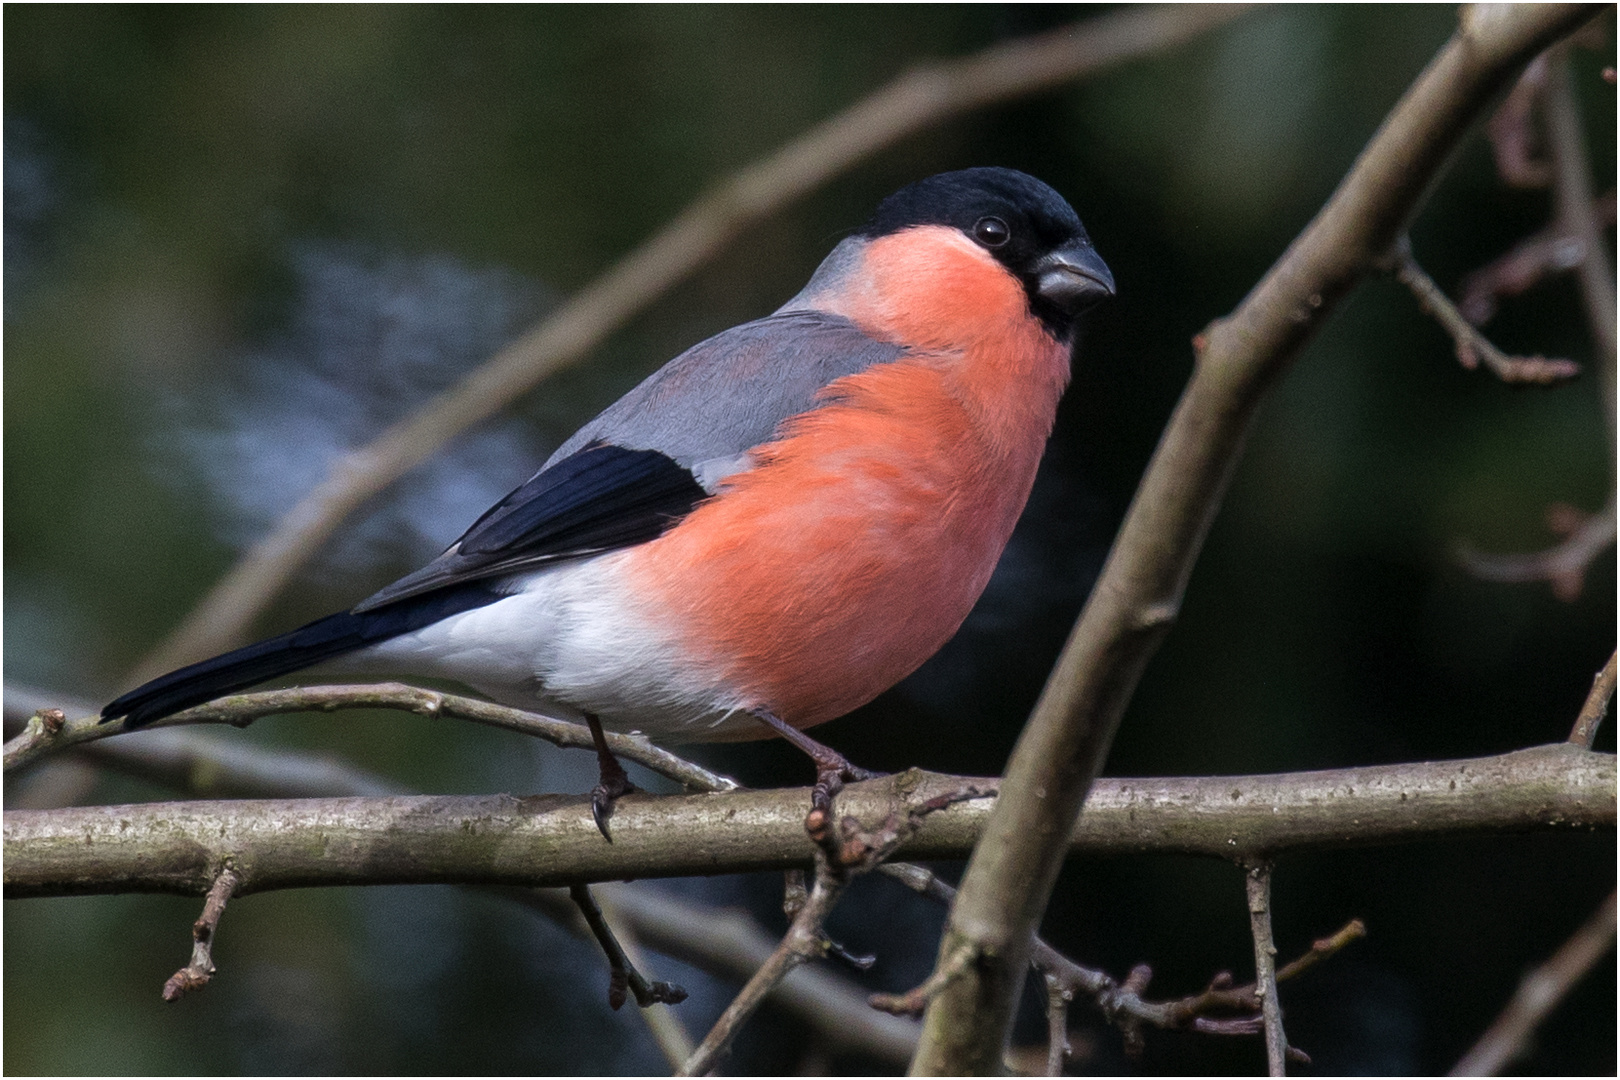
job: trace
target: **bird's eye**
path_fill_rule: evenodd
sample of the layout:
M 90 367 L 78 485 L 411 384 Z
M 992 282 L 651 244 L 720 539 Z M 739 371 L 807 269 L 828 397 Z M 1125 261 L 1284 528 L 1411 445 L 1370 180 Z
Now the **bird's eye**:
M 996 216 L 988 216 L 978 220 L 973 227 L 973 234 L 976 240 L 987 247 L 999 247 L 1006 243 L 1010 237 L 1010 230 L 1006 222 Z

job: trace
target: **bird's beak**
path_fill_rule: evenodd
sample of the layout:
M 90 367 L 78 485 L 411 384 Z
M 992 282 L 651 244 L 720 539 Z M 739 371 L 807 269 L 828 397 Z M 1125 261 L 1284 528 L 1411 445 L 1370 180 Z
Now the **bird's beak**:
M 1111 272 L 1090 243 L 1076 240 L 1059 247 L 1037 262 L 1035 266 L 1038 293 L 1067 312 L 1076 314 L 1100 300 L 1115 295 L 1115 284 Z

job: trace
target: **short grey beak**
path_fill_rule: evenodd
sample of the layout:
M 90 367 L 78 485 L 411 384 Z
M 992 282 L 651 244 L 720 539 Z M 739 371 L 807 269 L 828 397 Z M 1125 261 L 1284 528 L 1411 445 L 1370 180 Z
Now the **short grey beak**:
M 1110 270 L 1089 242 L 1073 241 L 1056 249 L 1036 263 L 1037 289 L 1039 294 L 1071 314 L 1076 314 L 1100 300 L 1115 295 L 1115 283 Z

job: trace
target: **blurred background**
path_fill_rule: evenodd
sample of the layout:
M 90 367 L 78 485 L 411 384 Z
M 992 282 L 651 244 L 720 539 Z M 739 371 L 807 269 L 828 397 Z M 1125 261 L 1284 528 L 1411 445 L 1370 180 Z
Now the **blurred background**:
M 101 702 L 254 540 L 351 449 L 456 380 L 662 225 L 708 186 L 924 60 L 952 57 L 1092 14 L 1060 7 L 19 7 L 5 12 L 5 678 Z M 956 641 L 895 691 L 816 734 L 866 767 L 997 774 L 1088 589 L 1192 362 L 1189 338 L 1233 307 L 1318 209 L 1386 112 L 1454 27 L 1449 6 L 1259 9 L 1186 45 L 1064 88 L 959 118 L 894 146 L 747 233 L 580 364 L 446 450 L 354 520 L 257 624 L 266 634 L 349 605 L 437 552 L 583 422 L 688 344 L 777 307 L 884 194 L 933 171 L 1000 163 L 1045 178 L 1076 206 L 1119 283 L 1119 298 L 1091 315 L 1034 498 L 989 590 Z M 1600 507 L 1609 477 L 1595 379 L 1528 391 L 1458 367 L 1449 341 L 1397 284 L 1376 279 L 1358 289 L 1272 395 L 1190 586 L 1182 620 L 1146 673 L 1106 769 L 1112 775 L 1251 773 L 1482 755 L 1562 739 L 1615 638 L 1615 557 L 1605 551 L 1572 602 L 1537 584 L 1487 584 L 1458 568 L 1455 546 L 1522 552 L 1549 546 L 1548 504 Z M 9 1073 L 641 1073 L 666 1069 L 635 1009 L 610 1013 L 600 955 L 541 918 L 484 895 L 426 887 L 286 892 L 233 902 L 220 930 L 215 983 L 172 1007 L 157 992 L 186 958 L 197 899 L 140 896 L 6 902 L 4 1071 Z M 1286 956 L 1357 916 L 1371 936 L 1282 992 L 1292 1038 L 1325 1074 L 1443 1073 L 1615 882 L 1615 837 L 1607 834 L 1504 838 L 1289 858 L 1276 871 L 1277 941 Z M 1239 871 L 1193 859 L 1071 860 L 1045 921 L 1050 941 L 1117 976 L 1146 961 L 1160 997 L 1195 992 L 1218 970 L 1253 970 Z M 587 791 L 594 762 L 502 733 L 393 714 L 267 719 L 231 739 L 332 753 L 418 792 Z M 1446 289 L 1550 220 L 1550 193 L 1505 188 L 1476 132 L 1415 223 L 1415 252 Z M 907 989 L 930 970 L 943 912 L 875 878 L 846 898 L 832 930 L 851 949 L 878 953 L 868 986 Z M 1093 1014 L 1077 1006 L 1078 1072 L 1264 1072 L 1259 1041 L 1150 1033 L 1140 1063 Z M 1520 1069 L 1538 1073 L 1614 1074 L 1615 969 L 1612 953 L 1549 1021 Z M 1506 302 L 1488 330 L 1507 350 L 1592 359 L 1575 283 L 1563 277 Z M 895 1071 L 897 1064 L 823 1053 L 796 1019 L 767 1009 L 739 1041 L 728 1072 Z M 1599 192 L 1614 188 L 1613 19 L 1602 48 L 1573 58 Z M 692 755 L 755 786 L 809 782 L 805 761 L 783 746 L 745 743 Z M 744 907 L 779 929 L 779 876 L 657 884 L 689 899 Z M 700 1038 L 734 987 L 656 954 L 654 972 L 693 991 L 677 1013 Z M 90 803 L 171 798 L 162 788 L 109 775 L 78 795 Z M 1016 1041 L 1041 1042 L 1045 1029 L 1032 994 Z

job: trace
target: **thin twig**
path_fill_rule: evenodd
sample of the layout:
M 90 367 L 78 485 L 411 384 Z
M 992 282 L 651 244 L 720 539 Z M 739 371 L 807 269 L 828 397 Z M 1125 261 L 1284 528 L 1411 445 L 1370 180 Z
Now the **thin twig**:
M 564 748 L 593 749 L 595 745 L 588 727 L 480 700 L 397 683 L 377 684 L 302 687 L 227 696 L 153 722 L 148 729 L 197 724 L 224 724 L 243 728 L 266 716 L 297 712 L 325 712 L 372 708 L 400 709 L 426 716 L 456 718 L 538 737 Z M 36 718 L 4 746 L 4 768 L 8 772 L 52 752 L 126 732 L 124 719 L 105 722 L 93 714 L 51 725 Z M 614 753 L 697 791 L 736 791 L 741 785 L 651 744 L 643 737 L 609 733 L 605 739 Z
M 1255 861 L 1245 866 L 1245 884 L 1256 970 L 1255 993 L 1260 1002 L 1269 1076 L 1286 1076 L 1287 1041 L 1283 1026 L 1277 990 L 1276 953 L 1271 924 L 1271 864 L 1266 861 Z
M 1064 1065 L 1071 1053 L 1071 1047 L 1068 1034 L 1068 1023 L 1069 1007 L 1074 997 L 1074 991 L 1055 976 L 1049 973 L 1043 977 L 1047 994 L 1048 1047 L 1045 1076 L 1062 1076 Z
M 1616 317 L 1615 280 L 1594 207 L 1588 158 L 1566 58 L 1561 50 L 1554 50 L 1546 99 L 1548 136 L 1552 155 L 1557 214 L 1555 228 L 1574 244 L 1574 264 L 1593 342 L 1610 469 L 1609 492 L 1602 509 L 1589 516 L 1560 511 L 1558 524 L 1567 537 L 1554 547 L 1530 554 L 1483 554 L 1466 547 L 1458 553 L 1461 563 L 1478 577 L 1501 582 L 1548 581 L 1558 598 L 1571 602 L 1580 596 L 1588 567 L 1616 541 L 1615 467 L 1616 431 Z
M 892 1015 L 917 1017 L 922 1015 L 929 1001 L 954 979 L 976 958 L 971 948 L 965 946 L 951 955 L 945 962 L 937 967 L 923 983 L 902 994 L 874 993 L 867 999 L 872 1007 Z
M 1593 211 L 1590 165 L 1566 54 L 1557 49 L 1553 59 L 1547 104 L 1547 125 L 1554 166 L 1554 191 L 1559 229 L 1579 242 L 1583 257 L 1575 268 L 1594 346 L 1610 461 L 1610 506 L 1614 499 L 1616 430 L 1616 283 L 1603 232 Z
M 776 949 L 747 982 L 685 1064 L 675 1072 L 677 1076 L 706 1075 L 730 1046 L 736 1035 L 769 994 L 793 969 L 821 954 L 825 940 L 820 929 L 847 885 L 847 877 L 830 869 L 825 858 L 818 852 L 816 873 L 806 901 Z
M 633 995 L 639 1007 L 647 1008 L 655 1004 L 678 1004 L 688 996 L 686 989 L 673 984 L 647 980 L 635 967 L 585 884 L 577 884 L 570 887 L 570 896 L 607 959 L 610 971 L 608 1002 L 615 1012 L 627 1001 L 627 992 Z
M 1523 188 L 1540 188 L 1548 186 L 1552 179 L 1552 169 L 1549 161 L 1535 152 L 1540 148 L 1534 121 L 1536 111 L 1547 82 L 1547 61 L 1545 54 L 1528 65 L 1509 94 L 1487 122 L 1486 130 L 1499 175 L 1507 185 Z
M 909 806 L 904 812 L 890 812 L 876 830 L 867 831 L 852 814 L 839 818 L 837 839 L 815 843 L 815 873 L 809 894 L 777 948 L 737 995 L 686 1064 L 676 1073 L 683 1076 L 702 1075 L 709 1072 L 768 994 L 790 971 L 811 959 L 828 955 L 831 944 L 821 929 L 844 890 L 856 876 L 882 865 L 908 837 L 917 831 L 928 816 L 979 796 L 980 787 L 973 784 L 962 784 Z
M 1455 1076 L 1490 1076 L 1497 1075 L 1522 1052 L 1534 1031 L 1614 944 L 1616 933 L 1616 896 L 1613 892 L 1547 962 L 1525 976 L 1505 1009 L 1449 1074 Z
M 176 1001 L 188 991 L 200 989 L 208 983 L 217 970 L 212 958 L 212 947 L 219 922 L 226 905 L 240 882 L 240 877 L 229 865 L 221 871 L 207 894 L 202 914 L 193 925 L 192 932 L 194 942 L 191 961 L 167 980 L 162 991 L 162 997 L 167 1003 Z
M 1494 317 L 1502 299 L 1522 294 L 1550 276 L 1576 269 L 1584 256 L 1584 243 L 1566 234 L 1555 222 L 1516 244 L 1507 252 L 1464 277 L 1459 284 L 1457 307 L 1473 325 L 1483 325 Z M 1602 226 L 1614 225 L 1616 217 L 1616 193 L 1611 189 L 1593 201 L 1593 215 Z
M 1551 385 L 1574 377 L 1580 373 L 1580 366 L 1567 359 L 1551 359 L 1540 356 L 1525 357 L 1508 355 L 1493 344 L 1456 308 L 1442 290 L 1414 259 L 1408 237 L 1403 236 L 1397 241 L 1391 256 L 1395 277 L 1413 293 L 1423 310 L 1437 321 L 1454 340 L 1457 358 L 1463 369 L 1474 370 L 1482 363 L 1504 382 L 1514 384 Z
M 1610 699 L 1614 696 L 1616 689 L 1616 655 L 1612 653 L 1608 661 L 1594 678 L 1593 685 L 1581 709 L 1568 740 L 1572 744 L 1587 750 L 1591 750 L 1598 730 L 1607 713 Z
M 1609 499 L 1599 511 L 1591 515 L 1571 514 L 1560 508 L 1559 524 L 1571 527 L 1562 541 L 1551 547 L 1531 553 L 1484 553 L 1465 541 L 1457 545 L 1455 556 L 1459 564 L 1475 576 L 1485 580 L 1504 583 L 1548 582 L 1555 597 L 1566 602 L 1574 602 L 1583 592 L 1586 572 L 1595 560 L 1616 541 L 1616 510 L 1612 491 Z
M 1102 970 L 1085 967 L 1066 956 L 1037 936 L 1032 943 L 1031 966 L 1051 987 L 1053 979 L 1071 998 L 1082 994 L 1124 1034 L 1128 1050 L 1141 1047 L 1140 1028 L 1149 1026 L 1165 1030 L 1186 1030 L 1215 1035 L 1255 1035 L 1261 1032 L 1260 1003 L 1253 983 L 1237 987 L 1227 972 L 1217 976 L 1204 991 L 1176 1000 L 1153 1002 L 1143 997 L 1153 974 L 1148 965 L 1137 965 L 1122 984 Z M 1278 982 L 1295 978 L 1367 934 L 1364 924 L 1356 918 L 1330 936 L 1314 941 L 1310 949 L 1277 972 Z M 957 891 L 924 867 L 908 863 L 887 863 L 879 870 L 919 893 L 948 906 Z M 1235 1011 L 1253 1015 L 1236 1018 L 1212 1018 L 1210 1012 Z M 1303 1053 L 1290 1046 L 1288 1055 L 1294 1060 L 1309 1061 Z
M 806 195 L 883 148 L 956 115 L 1050 88 L 1125 61 L 1173 47 L 1231 19 L 1244 8 L 1189 5 L 1126 10 L 1090 19 L 1041 35 L 999 44 L 968 57 L 914 69 L 700 195 L 669 224 L 453 388 L 335 463 L 329 474 L 262 538 L 130 676 L 132 685 L 241 642 L 254 619 L 349 515 L 469 427 L 499 412 L 546 377 L 579 361 L 644 307 L 707 261 L 742 231 Z

